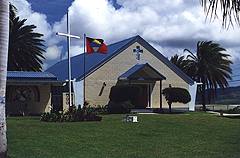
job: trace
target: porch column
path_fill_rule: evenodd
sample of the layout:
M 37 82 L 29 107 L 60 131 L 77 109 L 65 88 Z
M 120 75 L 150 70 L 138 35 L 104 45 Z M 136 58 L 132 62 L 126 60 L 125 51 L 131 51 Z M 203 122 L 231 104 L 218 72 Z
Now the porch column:
M 160 80 L 160 109 L 162 112 L 162 80 Z
M 152 106 L 151 103 L 152 105 L 151 98 L 151 83 L 149 83 L 148 86 L 148 107 L 151 108 L 152 108 Z

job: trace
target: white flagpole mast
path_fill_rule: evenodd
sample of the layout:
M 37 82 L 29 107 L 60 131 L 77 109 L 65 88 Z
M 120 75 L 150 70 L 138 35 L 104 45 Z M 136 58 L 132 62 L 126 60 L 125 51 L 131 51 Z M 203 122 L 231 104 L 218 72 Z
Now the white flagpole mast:
M 68 50 L 68 81 L 69 85 L 68 83 L 69 87 L 69 107 L 72 106 L 72 99 L 71 90 L 72 92 L 71 88 L 72 90 L 71 83 L 71 63 L 70 48 L 70 39 L 73 38 L 80 39 L 80 37 L 79 36 L 71 35 L 70 32 L 70 25 L 69 10 L 67 13 L 67 34 L 63 33 L 61 33 L 57 32 L 56 35 L 68 37 L 67 38 L 68 44 L 67 42 Z
M 85 66 L 86 62 L 86 34 L 84 34 L 84 74 L 83 89 L 83 106 L 85 106 L 86 102 L 85 104 L 86 100 L 86 96 L 85 91 L 86 87 L 84 86 L 86 86 L 85 83 L 85 79 L 86 75 L 85 77 L 86 73 L 85 75 L 86 71 L 86 64 Z

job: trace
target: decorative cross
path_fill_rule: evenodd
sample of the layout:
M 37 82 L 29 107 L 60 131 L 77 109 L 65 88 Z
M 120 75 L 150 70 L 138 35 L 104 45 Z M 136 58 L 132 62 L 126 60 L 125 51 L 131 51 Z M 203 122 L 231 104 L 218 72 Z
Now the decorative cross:
M 69 13 L 67 13 L 67 33 L 63 33 L 57 32 L 56 35 L 61 36 L 67 37 L 68 55 L 68 78 L 69 86 L 68 84 L 69 90 L 69 96 L 73 96 L 70 94 L 72 93 L 71 86 L 71 64 L 70 49 L 70 40 L 71 38 L 80 39 L 80 37 L 79 36 L 71 35 L 70 32 L 70 22 Z M 69 97 L 69 106 L 72 106 L 72 97 Z
M 134 48 L 133 51 L 133 52 L 136 56 L 137 61 L 139 62 L 141 59 L 141 55 L 143 52 L 142 48 L 141 50 L 140 47 L 141 46 L 136 46 L 135 50 Z

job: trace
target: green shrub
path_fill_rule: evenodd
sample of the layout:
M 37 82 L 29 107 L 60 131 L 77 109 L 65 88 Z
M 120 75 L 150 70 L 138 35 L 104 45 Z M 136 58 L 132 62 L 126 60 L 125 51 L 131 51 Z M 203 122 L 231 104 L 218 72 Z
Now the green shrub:
M 92 106 L 90 107 L 89 105 L 88 110 L 90 111 L 96 114 L 96 115 L 103 114 L 107 114 L 108 112 L 107 106 L 103 106 L 99 105 L 97 106 Z
M 234 108 L 227 111 L 227 113 L 234 114 L 240 114 L 240 106 L 238 106 Z
M 191 101 L 191 97 L 189 93 L 186 89 L 182 88 L 174 87 L 168 87 L 170 88 L 166 88 L 163 90 L 163 94 L 165 97 L 169 106 L 169 110 L 171 113 L 171 106 L 173 102 L 177 102 L 186 104 L 187 103 Z
M 108 112 L 107 106 L 103 106 L 99 105 L 96 107 L 94 107 L 94 111 L 98 114 L 107 114 Z
M 49 113 L 43 113 L 40 118 L 41 121 L 50 122 L 71 122 L 88 121 L 101 121 L 102 117 L 98 116 L 97 116 L 96 112 L 93 111 L 91 107 L 85 106 L 82 108 L 79 107 L 77 110 L 77 108 L 73 106 L 67 112 L 63 113 L 59 112 Z
M 120 102 L 116 102 L 110 101 L 108 105 L 107 106 L 108 112 L 112 114 L 119 114 L 130 113 L 131 109 L 135 106 L 129 101 Z

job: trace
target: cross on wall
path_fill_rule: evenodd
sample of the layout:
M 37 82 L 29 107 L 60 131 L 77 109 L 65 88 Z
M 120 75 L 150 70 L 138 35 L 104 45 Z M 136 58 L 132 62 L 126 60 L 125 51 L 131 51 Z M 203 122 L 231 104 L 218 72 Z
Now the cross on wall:
M 136 56 L 137 61 L 139 62 L 141 60 L 141 56 L 143 52 L 143 49 L 140 49 L 140 46 L 135 46 L 137 47 L 133 49 L 133 52 Z

